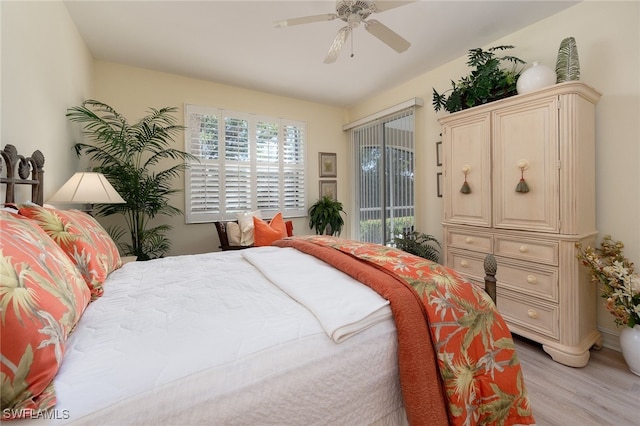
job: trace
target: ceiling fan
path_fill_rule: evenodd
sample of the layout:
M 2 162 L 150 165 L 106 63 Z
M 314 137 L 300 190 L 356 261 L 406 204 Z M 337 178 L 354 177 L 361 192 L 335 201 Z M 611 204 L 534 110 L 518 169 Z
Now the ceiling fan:
M 337 0 L 336 5 L 336 13 L 315 15 L 278 21 L 274 22 L 274 26 L 278 28 L 323 21 L 328 21 L 340 19 L 348 24 L 341 28 L 334 40 L 324 61 L 327 64 L 335 62 L 348 38 L 352 30 L 362 24 L 368 32 L 399 53 L 403 52 L 409 48 L 410 43 L 405 39 L 380 22 L 374 19 L 367 19 L 371 14 L 384 11 L 411 3 L 416 0 L 406 1 L 345 0 Z

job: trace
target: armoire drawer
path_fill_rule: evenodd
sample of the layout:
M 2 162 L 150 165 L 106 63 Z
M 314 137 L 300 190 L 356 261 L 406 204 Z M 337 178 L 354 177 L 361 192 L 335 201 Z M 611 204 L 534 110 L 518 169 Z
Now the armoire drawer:
M 446 266 L 451 268 L 464 275 L 482 282 L 485 276 L 484 267 L 484 255 L 480 253 L 476 253 L 463 250 L 451 249 L 447 253 Z
M 459 229 L 447 229 L 448 237 L 448 242 L 451 247 L 453 247 L 485 253 L 491 253 L 493 239 L 492 235 L 487 233 L 471 232 Z
M 520 293 L 526 294 L 553 302 L 558 302 L 559 287 L 558 268 L 536 264 L 520 262 L 500 257 L 496 257 L 498 267 L 496 275 L 499 284 Z
M 506 321 L 540 334 L 556 339 L 559 339 L 559 309 L 557 305 L 526 297 L 510 292 L 499 287 L 497 293 L 497 308 Z
M 520 236 L 499 235 L 495 235 L 495 240 L 494 255 L 501 256 L 558 266 L 559 250 L 559 243 L 555 241 L 536 240 L 524 238 Z

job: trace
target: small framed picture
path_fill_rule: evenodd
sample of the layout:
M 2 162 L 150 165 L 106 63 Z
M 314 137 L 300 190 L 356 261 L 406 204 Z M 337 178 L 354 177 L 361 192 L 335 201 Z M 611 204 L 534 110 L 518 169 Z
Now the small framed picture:
M 319 152 L 319 175 L 321 178 L 328 177 L 337 177 L 337 153 L 329 153 Z
M 437 175 L 437 197 L 441 197 L 443 196 L 442 193 L 442 172 L 438 172 Z
M 438 141 L 437 143 L 436 141 L 436 165 L 438 166 L 442 166 L 442 141 Z
M 337 200 L 337 180 L 320 180 L 319 183 L 319 192 L 320 198 L 327 196 L 333 200 Z

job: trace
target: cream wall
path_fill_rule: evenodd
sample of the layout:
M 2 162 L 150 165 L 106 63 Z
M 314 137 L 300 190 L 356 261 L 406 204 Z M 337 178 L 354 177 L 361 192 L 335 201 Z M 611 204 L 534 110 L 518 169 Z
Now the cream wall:
M 106 62 L 96 61 L 95 66 L 95 98 L 113 107 L 132 122 L 141 118 L 150 107 L 177 106 L 179 110 L 176 115 L 180 125 L 184 120 L 184 104 L 211 106 L 235 111 L 246 112 L 306 122 L 307 136 L 306 158 L 307 198 L 309 206 L 318 198 L 318 152 L 336 152 L 338 156 L 338 193 L 339 200 L 348 193 L 348 182 L 346 178 L 347 154 L 341 125 L 347 116 L 344 109 L 220 84 Z M 160 220 L 173 226 L 169 236 L 172 241 L 171 254 L 197 253 L 217 250 L 219 243 L 213 224 L 184 224 L 184 216 L 176 217 L 161 217 Z M 299 234 L 310 233 L 306 218 L 294 219 L 294 233 Z M 184 193 L 180 193 L 171 203 L 184 210 Z M 184 138 L 177 139 L 177 148 L 184 150 Z M 184 178 L 182 177 L 175 183 L 184 189 Z M 345 198 L 346 209 L 349 204 Z
M 586 1 L 483 47 L 507 44 L 517 46 L 508 52 L 528 62 L 539 61 L 554 68 L 560 41 L 569 36 L 575 37 L 581 65 L 581 80 L 600 91 L 602 97 L 596 108 L 596 166 L 597 226 L 601 234 L 609 234 L 625 243 L 625 252 L 630 259 L 640 265 L 640 19 L 640 2 Z M 417 129 L 417 193 L 418 229 L 441 237 L 442 202 L 436 195 L 434 142 L 438 140 L 440 131 L 437 118 L 448 113 L 442 112 L 436 114 L 431 106 L 431 93 L 434 86 L 440 91 L 450 88 L 450 82 L 470 73 L 464 56 L 433 71 L 426 73 L 391 90 L 375 95 L 349 110 L 349 120 L 354 120 L 412 97 L 423 97 L 426 105 L 418 110 L 416 125 Z M 598 314 L 598 326 L 605 334 L 605 345 L 617 346 L 616 331 L 610 314 L 601 307 Z
M 1 145 L 14 144 L 22 155 L 29 155 L 37 148 L 45 154 L 45 199 L 50 196 L 80 167 L 80 163 L 71 149 L 73 140 L 77 137 L 77 131 L 68 125 L 65 114 L 68 107 L 91 95 L 93 60 L 70 17 L 64 4 L 60 2 L 26 2 L 0 1 L 1 13 L 2 56 L 1 89 Z

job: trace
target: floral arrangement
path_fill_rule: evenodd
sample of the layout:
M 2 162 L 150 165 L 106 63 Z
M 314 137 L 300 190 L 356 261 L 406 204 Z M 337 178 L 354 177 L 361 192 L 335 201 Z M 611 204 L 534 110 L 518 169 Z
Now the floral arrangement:
M 608 311 L 614 315 L 616 325 L 632 327 L 640 323 L 640 277 L 634 271 L 633 263 L 623 256 L 624 243 L 613 240 L 610 235 L 605 235 L 600 248 L 595 249 L 589 246 L 584 249 L 580 244 L 576 245 L 579 251 L 577 257 L 591 272 L 592 281 L 596 283 L 602 283 L 603 287 L 602 297 L 606 299 L 605 305 Z

